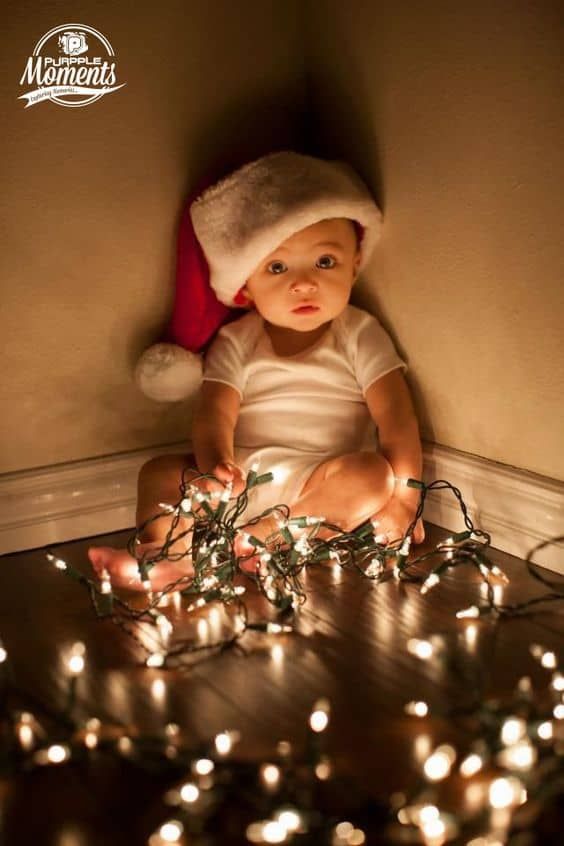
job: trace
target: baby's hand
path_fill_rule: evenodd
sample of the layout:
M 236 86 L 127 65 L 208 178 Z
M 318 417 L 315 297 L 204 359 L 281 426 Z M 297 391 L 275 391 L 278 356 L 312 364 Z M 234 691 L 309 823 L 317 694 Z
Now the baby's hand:
M 371 517 L 376 537 L 380 535 L 386 536 L 384 542 L 388 543 L 402 538 L 415 516 L 416 508 L 402 501 L 396 497 L 392 497 L 385 507 Z M 413 534 L 413 541 L 416 545 L 424 540 L 425 533 L 421 517 L 417 522 Z
M 215 465 L 208 473 L 215 476 L 224 487 L 230 482 L 232 482 L 232 493 L 231 498 L 237 497 L 245 490 L 246 484 L 246 475 L 243 469 L 231 462 L 223 461 Z M 204 489 L 211 491 L 219 489 L 217 483 L 208 478 L 203 484 Z

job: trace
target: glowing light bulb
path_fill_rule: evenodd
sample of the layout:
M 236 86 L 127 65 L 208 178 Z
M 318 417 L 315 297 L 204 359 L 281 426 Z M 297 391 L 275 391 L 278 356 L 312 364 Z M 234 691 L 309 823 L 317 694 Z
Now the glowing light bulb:
M 165 655 L 159 652 L 155 652 L 148 657 L 146 661 L 146 666 L 154 668 L 163 667 L 165 660 Z
M 527 694 L 531 693 L 532 689 L 532 683 L 530 677 L 524 676 L 519 679 L 517 686 L 517 689 L 521 694 Z
M 309 725 L 314 732 L 319 733 L 325 730 L 329 722 L 330 704 L 328 700 L 324 698 L 316 701 L 309 719 Z
M 8 654 L 6 650 L 3 646 L 0 646 L 0 663 L 4 663 L 6 661 Z
M 494 564 L 491 569 L 491 573 L 502 580 L 505 583 L 509 583 L 509 579 L 503 570 Z
M 123 736 L 118 739 L 117 745 L 119 750 L 122 754 L 127 755 L 132 751 L 133 744 L 130 738 L 126 736 Z
M 432 746 L 430 737 L 426 734 L 420 734 L 415 737 L 413 746 L 414 756 L 418 763 L 423 763 L 428 758 L 431 753 Z
M 283 843 L 286 839 L 287 831 L 281 823 L 270 819 L 269 821 L 265 822 L 262 829 L 262 838 L 267 843 Z
M 519 803 L 522 791 L 522 786 L 520 781 L 512 777 L 501 777 L 492 781 L 489 788 L 489 799 L 490 805 L 494 808 L 506 808 Z
M 239 732 L 233 731 L 225 731 L 215 736 L 215 744 L 218 754 L 225 755 L 229 753 L 232 749 L 234 744 L 240 737 Z
M 70 755 L 70 751 L 68 746 L 64 745 L 56 744 L 52 744 L 47 750 L 47 760 L 51 763 L 57 764 L 64 762 Z
M 527 770 L 531 768 L 536 761 L 537 757 L 537 751 L 527 739 L 508 747 L 499 753 L 497 757 L 498 763 L 509 769 Z
M 274 644 L 271 649 L 271 656 L 275 664 L 279 665 L 283 662 L 284 656 L 284 647 L 280 644 Z
M 193 770 L 200 775 L 209 775 L 213 771 L 215 767 L 214 762 L 210 759 L 202 758 L 195 761 L 193 765 Z
M 438 819 L 440 815 L 439 810 L 436 806 L 432 805 L 426 805 L 421 807 L 418 813 L 418 823 L 421 824 L 429 823 L 433 821 Z
M 49 561 L 54 564 L 57 569 L 63 570 L 63 571 L 67 569 L 67 565 L 64 560 L 61 559 L 48 553 L 46 556 Z
M 537 733 L 539 737 L 543 740 L 550 740 L 553 736 L 553 724 L 549 721 L 545 721 L 540 724 L 537 728 Z
M 365 574 L 371 578 L 380 576 L 384 571 L 384 564 L 378 558 L 373 558 L 370 562 L 365 571 Z
M 68 668 L 71 674 L 75 676 L 79 675 L 84 670 L 85 664 L 84 653 L 85 655 L 85 645 L 81 642 L 76 642 L 72 647 L 70 656 L 67 663 Z
M 318 763 L 316 764 L 315 769 L 315 774 L 317 778 L 321 781 L 325 781 L 329 779 L 332 772 L 332 768 L 330 760 L 327 756 L 322 756 Z
M 445 823 L 439 817 L 421 823 L 421 831 L 426 841 L 440 839 L 445 834 L 446 828 Z
M 478 627 L 474 624 L 470 624 L 465 627 L 464 636 L 467 643 L 470 648 L 476 644 L 478 633 Z
M 420 593 L 424 595 L 435 586 L 439 583 L 440 579 L 440 575 L 433 573 L 426 578 L 421 587 Z
M 483 766 L 483 759 L 476 753 L 471 753 L 462 760 L 459 769 L 461 774 L 465 777 L 471 777 L 481 770 Z
M 181 822 L 177 820 L 169 820 L 160 827 L 159 832 L 160 837 L 167 843 L 174 843 L 178 842 L 184 830 Z
M 452 746 L 446 744 L 438 747 L 425 762 L 423 767 L 426 777 L 432 781 L 438 781 L 444 779 L 449 773 L 456 756 L 456 752 Z
M 227 503 L 231 497 L 233 488 L 233 483 L 230 481 L 225 487 L 224 491 L 222 492 L 220 498 L 220 502 Z
M 166 640 L 173 631 L 173 625 L 164 614 L 159 614 L 156 619 L 156 624 L 160 635 L 162 639 Z
M 195 802 L 199 798 L 200 792 L 197 786 L 193 783 L 187 782 L 181 787 L 180 794 L 182 801 L 187 803 L 191 803 Z
M 557 666 L 557 661 L 555 653 L 551 651 L 545 651 L 542 655 L 540 661 L 541 665 L 546 668 L 553 669 Z
M 523 718 L 510 717 L 503 722 L 500 734 L 502 743 L 507 746 L 514 744 L 523 737 L 527 730 L 527 724 Z
M 560 692 L 564 691 L 564 676 L 561 672 L 557 672 L 553 674 L 551 684 L 554 690 Z
M 276 814 L 276 820 L 285 828 L 287 832 L 295 832 L 300 828 L 302 821 L 300 815 L 292 808 L 280 809 Z
M 156 678 L 158 679 L 154 679 L 151 685 L 151 693 L 156 702 L 163 702 L 166 692 L 166 686 L 164 680 L 160 678 Z
M 354 830 L 354 826 L 348 821 L 344 821 L 337 824 L 334 830 L 334 840 L 339 844 L 344 843 L 348 843 L 348 839 Z
M 553 715 L 555 719 L 560 720 L 564 719 L 564 704 L 558 704 L 554 707 L 553 711 Z
M 277 786 L 280 780 L 280 775 L 281 775 L 279 767 L 273 764 L 264 764 L 260 769 L 260 776 L 265 786 L 269 788 L 273 788 Z
M 268 622 L 266 629 L 267 633 L 271 633 L 275 634 L 291 632 L 293 631 L 292 626 L 288 625 L 283 625 L 273 622 Z
M 406 556 L 409 554 L 411 543 L 411 538 L 409 535 L 405 537 L 399 550 L 399 556 Z
M 16 729 L 20 743 L 23 749 L 28 750 L 32 748 L 35 742 L 35 736 L 33 728 L 34 719 L 32 714 L 28 712 L 22 712 Z
M 404 706 L 404 710 L 407 714 L 419 717 L 423 717 L 427 715 L 428 711 L 428 707 L 426 702 L 422 701 L 411 701 Z
M 410 653 L 423 660 L 427 660 L 432 656 L 434 651 L 433 646 L 430 641 L 412 638 L 407 641 L 407 648 Z
M 289 469 L 278 466 L 276 466 L 270 469 L 273 476 L 273 482 L 277 484 L 281 484 L 286 481 L 289 475 Z
M 461 610 L 456 613 L 456 617 L 459 619 L 472 618 L 478 618 L 480 615 L 480 610 L 478 606 L 473 605 Z
M 493 597 L 494 603 L 498 605 L 502 604 L 503 598 L 503 585 L 493 585 Z

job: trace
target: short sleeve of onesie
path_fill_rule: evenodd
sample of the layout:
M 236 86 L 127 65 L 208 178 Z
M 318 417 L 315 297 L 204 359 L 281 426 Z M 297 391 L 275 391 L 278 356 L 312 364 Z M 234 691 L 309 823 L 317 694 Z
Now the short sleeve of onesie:
M 395 369 L 400 368 L 407 371 L 407 364 L 398 356 L 392 340 L 376 318 L 367 312 L 350 304 L 343 314 L 343 341 L 354 370 L 355 376 L 363 396 L 373 382 Z
M 258 316 L 254 311 L 223 326 L 216 335 L 206 354 L 203 369 L 203 380 L 220 382 L 232 386 L 242 396 L 247 377 L 247 360 L 254 341 L 259 330 L 259 323 Z

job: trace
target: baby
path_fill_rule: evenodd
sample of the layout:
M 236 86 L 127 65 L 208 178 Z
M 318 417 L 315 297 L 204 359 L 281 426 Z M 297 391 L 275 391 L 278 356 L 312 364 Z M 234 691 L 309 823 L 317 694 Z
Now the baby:
M 218 477 L 219 483 L 199 480 L 198 486 L 209 491 L 231 482 L 233 497 L 244 491 L 246 473 L 258 460 L 261 472 L 273 472 L 274 481 L 251 489 L 245 521 L 282 502 L 290 508 L 290 516 L 317 515 L 349 532 L 370 517 L 383 543 L 400 538 L 414 518 L 420 493 L 401 484 L 406 477 L 422 478 L 422 457 L 418 425 L 402 370 L 406 368 L 379 322 L 367 312 L 349 304 L 350 292 L 367 254 L 361 251 L 368 224 L 358 217 L 331 216 L 331 197 L 317 205 L 317 182 L 303 188 L 311 215 L 296 215 L 294 205 L 283 205 L 273 226 L 274 232 L 293 232 L 255 263 L 251 257 L 251 271 L 226 301 L 246 305 L 248 313 L 220 329 L 206 355 L 203 378 L 193 419 L 193 455 L 168 455 L 152 459 L 141 468 L 138 484 L 137 526 L 162 510 L 158 503 L 178 501 L 181 473 L 189 466 Z M 88 555 L 97 573 L 109 572 L 113 585 L 141 590 L 136 561 L 124 550 L 91 546 Z M 187 556 L 178 561 L 161 561 L 150 570 L 151 585 L 156 591 L 192 570 Z M 140 550 L 161 547 L 172 519 L 165 514 L 145 527 Z M 252 534 L 263 540 L 278 527 L 272 514 L 252 526 Z M 276 172 L 276 157 L 287 156 L 293 166 L 306 158 L 314 169 L 318 160 L 283 152 L 261 160 L 270 163 L 270 176 Z M 359 182 L 352 182 L 353 205 L 334 202 L 335 209 L 354 212 Z M 419 519 L 412 539 L 417 544 L 424 539 L 423 524 Z M 249 553 L 241 533 L 236 542 L 237 555 Z M 183 553 L 190 544 L 190 535 L 170 550 Z M 324 527 L 317 536 L 326 539 L 335 534 Z M 221 291 L 221 272 L 216 272 L 215 291 Z M 254 572 L 256 561 L 251 558 L 243 567 Z M 187 517 L 177 529 L 190 530 Z M 350 189 L 332 186 L 337 195 Z M 184 472 L 185 482 L 197 475 Z M 315 221 L 299 228 L 299 221 Z M 286 229 L 275 228 L 283 220 Z

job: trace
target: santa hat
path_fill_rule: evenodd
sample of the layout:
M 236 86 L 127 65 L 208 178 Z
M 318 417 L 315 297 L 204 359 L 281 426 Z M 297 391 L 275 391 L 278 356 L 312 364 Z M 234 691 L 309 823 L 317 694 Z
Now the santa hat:
M 198 390 L 202 376 L 202 354 L 220 327 L 247 312 L 235 307 L 246 303 L 239 291 L 263 258 L 297 231 L 327 218 L 349 218 L 354 222 L 360 237 L 360 270 L 366 265 L 380 234 L 381 214 L 366 186 L 352 168 L 343 161 L 321 159 L 291 151 L 272 153 L 248 163 L 213 184 L 209 178 L 199 184 L 188 200 L 181 221 L 178 239 L 176 294 L 172 318 L 162 342 L 154 345 L 144 352 L 136 367 L 135 380 L 146 396 L 159 401 L 183 400 Z

